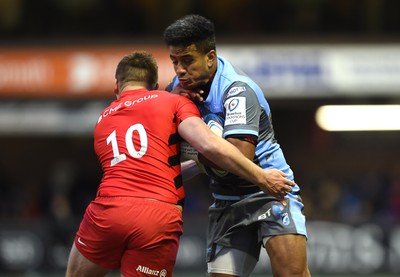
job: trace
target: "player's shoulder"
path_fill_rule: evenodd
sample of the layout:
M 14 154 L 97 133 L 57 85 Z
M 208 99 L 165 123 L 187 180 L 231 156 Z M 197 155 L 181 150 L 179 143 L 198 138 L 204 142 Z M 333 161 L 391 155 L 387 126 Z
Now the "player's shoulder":
M 153 90 L 152 92 L 156 94 L 161 98 L 166 99 L 176 99 L 176 95 L 177 97 L 178 95 L 172 93 L 165 90 Z
M 193 101 L 186 97 L 166 91 L 162 90 L 159 90 L 158 93 L 159 99 L 160 97 L 159 102 L 163 105 L 167 105 L 174 106 L 178 109 L 182 107 L 194 106 L 191 108 L 197 110 L 197 108 Z
M 152 90 L 151 93 L 162 95 L 167 95 L 171 94 L 167 91 L 160 89 L 156 90 Z

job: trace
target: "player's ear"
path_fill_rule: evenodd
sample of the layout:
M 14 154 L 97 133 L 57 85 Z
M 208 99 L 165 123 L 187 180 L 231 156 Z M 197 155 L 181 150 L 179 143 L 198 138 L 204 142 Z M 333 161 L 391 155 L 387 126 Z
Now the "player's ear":
M 115 96 L 118 98 L 119 90 L 118 86 L 118 82 L 119 81 L 115 80 L 114 91 Z
M 207 64 L 210 68 L 214 65 L 215 61 L 216 63 L 217 55 L 215 50 L 211 50 L 206 54 L 207 60 Z

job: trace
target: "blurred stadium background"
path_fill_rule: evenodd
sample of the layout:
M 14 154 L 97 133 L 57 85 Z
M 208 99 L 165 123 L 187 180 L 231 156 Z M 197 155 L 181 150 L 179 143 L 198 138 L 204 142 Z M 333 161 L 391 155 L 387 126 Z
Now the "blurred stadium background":
M 0 0 L 0 276 L 63 276 L 70 246 L 86 205 L 94 196 L 101 174 L 92 146 L 92 129 L 100 110 L 112 100 L 113 75 L 116 64 L 123 55 L 133 50 L 150 50 L 159 62 L 161 87 L 173 76 L 172 67 L 162 40 L 162 31 L 171 22 L 184 14 L 199 13 L 213 20 L 217 28 L 218 53 L 230 59 L 255 79 L 263 88 L 272 109 L 276 135 L 302 189 L 310 237 L 308 249 L 310 267 L 315 276 L 399 275 L 400 268 L 400 131 L 325 131 L 316 123 L 315 114 L 320 105 L 400 104 L 400 0 L 283 0 L 279 1 L 257 0 L 117 0 L 113 1 L 89 0 Z M 207 207 L 211 202 L 203 176 L 187 184 L 187 201 L 184 213 L 185 229 L 176 267 L 177 276 L 204 276 L 205 232 Z M 254 274 L 270 273 L 267 256 L 263 254 Z M 379 123 L 399 122 L 400 118 L 394 113 Z

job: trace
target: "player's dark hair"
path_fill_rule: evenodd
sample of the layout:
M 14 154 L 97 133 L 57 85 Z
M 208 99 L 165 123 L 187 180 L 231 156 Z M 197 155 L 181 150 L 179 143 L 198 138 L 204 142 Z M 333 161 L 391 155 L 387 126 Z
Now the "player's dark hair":
M 143 51 L 137 51 L 129 54 L 122 58 L 118 65 L 116 70 L 115 77 L 121 87 L 131 82 L 146 82 L 148 90 L 152 90 L 156 87 L 158 80 L 158 66 L 155 60 L 149 52 Z
M 169 46 L 181 46 L 186 47 L 194 43 L 199 51 L 205 54 L 211 50 L 216 50 L 215 28 L 213 23 L 209 20 L 199 15 L 187 15 L 177 20 L 167 27 L 164 32 L 163 35 L 165 43 Z

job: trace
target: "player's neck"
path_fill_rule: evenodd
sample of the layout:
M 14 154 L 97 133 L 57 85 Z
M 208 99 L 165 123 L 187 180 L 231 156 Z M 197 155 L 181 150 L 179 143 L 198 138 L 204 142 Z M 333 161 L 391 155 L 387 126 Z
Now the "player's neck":
M 210 78 L 208 82 L 204 85 L 199 87 L 204 92 L 202 96 L 203 96 L 204 100 L 207 98 L 211 88 L 212 83 L 216 73 L 216 70 Z
M 146 86 L 142 85 L 129 85 L 125 87 L 124 87 L 122 91 L 122 93 L 125 91 L 131 90 L 146 89 L 147 89 Z
M 146 90 L 148 89 L 144 86 L 138 85 L 131 85 L 124 87 L 120 92 L 116 94 L 116 98 L 119 99 L 124 93 L 124 92 L 128 91 L 137 90 L 141 90 L 146 89 Z

